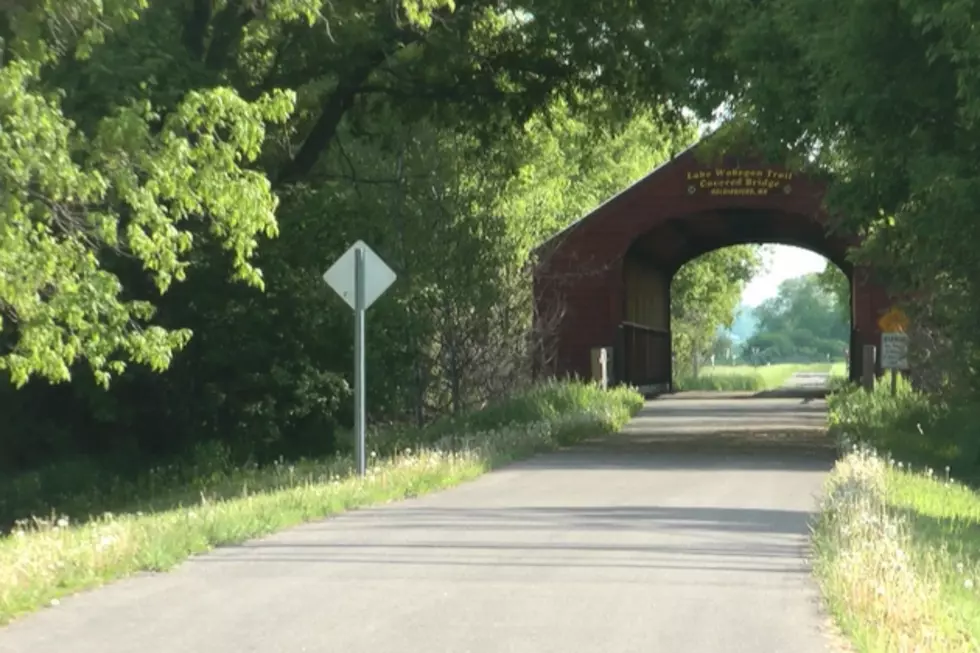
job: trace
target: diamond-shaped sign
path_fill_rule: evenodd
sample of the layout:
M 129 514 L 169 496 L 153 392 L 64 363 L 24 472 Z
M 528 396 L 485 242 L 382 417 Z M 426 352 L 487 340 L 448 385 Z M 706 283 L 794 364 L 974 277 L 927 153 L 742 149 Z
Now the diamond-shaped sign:
M 357 248 L 362 248 L 364 252 L 364 309 L 370 307 L 387 289 L 396 280 L 396 275 L 382 259 L 362 241 L 357 241 L 329 268 L 323 276 L 324 280 L 351 308 L 355 308 L 355 253 Z
M 885 333 L 903 332 L 907 329 L 909 322 L 908 318 L 904 312 L 896 307 L 894 307 L 879 318 L 878 324 L 880 329 Z

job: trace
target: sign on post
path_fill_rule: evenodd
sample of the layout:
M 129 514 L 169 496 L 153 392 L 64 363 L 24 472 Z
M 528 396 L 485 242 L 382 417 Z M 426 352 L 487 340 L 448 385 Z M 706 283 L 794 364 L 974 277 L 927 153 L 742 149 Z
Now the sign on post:
M 909 368 L 908 361 L 908 334 L 897 332 L 882 333 L 881 338 L 881 365 L 883 369 L 896 370 L 906 370 Z
M 323 276 L 326 282 L 352 309 L 357 310 L 356 301 L 356 251 L 361 248 L 364 258 L 364 309 L 369 308 L 387 289 L 396 280 L 396 275 L 379 256 L 362 241 L 356 241 L 327 271 Z
M 898 370 L 908 370 L 908 335 L 904 332 L 910 323 L 905 313 L 896 307 L 893 307 L 877 321 L 882 331 L 880 360 L 882 369 L 891 371 L 891 381 L 890 388 L 892 396 L 897 393 L 897 384 Z
M 364 320 L 366 311 L 387 289 L 396 280 L 396 275 L 379 256 L 362 241 L 357 241 L 324 273 L 323 279 L 355 312 L 354 344 L 354 409 L 356 462 L 358 475 L 364 476 L 366 472 L 365 431 L 365 337 Z

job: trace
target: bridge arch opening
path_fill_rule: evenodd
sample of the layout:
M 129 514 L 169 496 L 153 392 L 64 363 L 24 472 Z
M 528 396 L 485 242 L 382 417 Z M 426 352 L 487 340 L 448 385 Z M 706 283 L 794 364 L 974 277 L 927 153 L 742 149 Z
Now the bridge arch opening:
M 670 281 L 671 388 L 678 390 L 704 389 L 737 390 L 775 389 L 788 382 L 823 387 L 829 376 L 847 376 L 849 348 L 854 321 L 851 286 L 853 265 L 841 266 L 815 252 L 796 246 L 749 243 L 716 249 L 682 264 Z
M 669 219 L 638 235 L 625 251 L 622 260 L 623 290 L 623 319 L 619 326 L 615 345 L 617 377 L 624 382 L 657 391 L 676 388 L 678 379 L 696 376 L 700 370 L 701 355 L 713 344 L 705 341 L 724 317 L 710 313 L 716 305 L 699 295 L 693 279 L 685 271 L 693 272 L 701 261 L 703 273 L 708 271 L 705 265 L 724 266 L 716 271 L 749 281 L 752 271 L 743 267 L 744 261 L 724 257 L 725 251 L 734 254 L 733 246 L 787 246 L 812 252 L 845 274 L 850 291 L 847 300 L 847 334 L 833 360 L 843 359 L 849 352 L 854 336 L 854 266 L 847 258 L 848 243 L 828 233 L 825 227 L 809 216 L 777 209 L 747 210 L 743 208 L 722 208 Z M 679 305 L 675 300 L 678 296 L 691 305 Z M 765 355 L 772 361 L 772 351 Z

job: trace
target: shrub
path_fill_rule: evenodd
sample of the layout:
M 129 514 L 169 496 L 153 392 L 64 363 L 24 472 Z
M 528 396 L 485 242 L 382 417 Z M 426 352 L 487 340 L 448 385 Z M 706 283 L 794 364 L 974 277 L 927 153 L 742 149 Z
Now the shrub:
M 845 433 L 851 441 L 866 444 L 880 451 L 887 452 L 897 459 L 916 465 L 942 469 L 948 466 L 955 476 L 966 481 L 980 481 L 980 431 L 980 406 L 970 401 L 954 401 L 931 397 L 916 391 L 902 378 L 897 385 L 897 393 L 893 396 L 890 391 L 890 379 L 880 379 L 871 393 L 850 385 L 840 388 L 828 397 L 830 433 L 840 439 Z

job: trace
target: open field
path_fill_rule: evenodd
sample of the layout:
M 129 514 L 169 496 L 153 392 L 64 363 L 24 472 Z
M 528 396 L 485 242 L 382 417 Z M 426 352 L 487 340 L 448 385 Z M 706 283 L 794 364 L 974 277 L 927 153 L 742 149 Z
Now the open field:
M 814 364 L 778 364 L 766 366 L 751 366 L 747 365 L 731 366 L 713 366 L 703 368 L 698 377 L 683 377 L 675 380 L 675 387 L 679 390 L 754 391 L 772 390 L 783 386 L 792 375 L 799 372 L 821 372 L 836 376 L 843 376 L 847 373 L 845 363 L 816 363 Z

